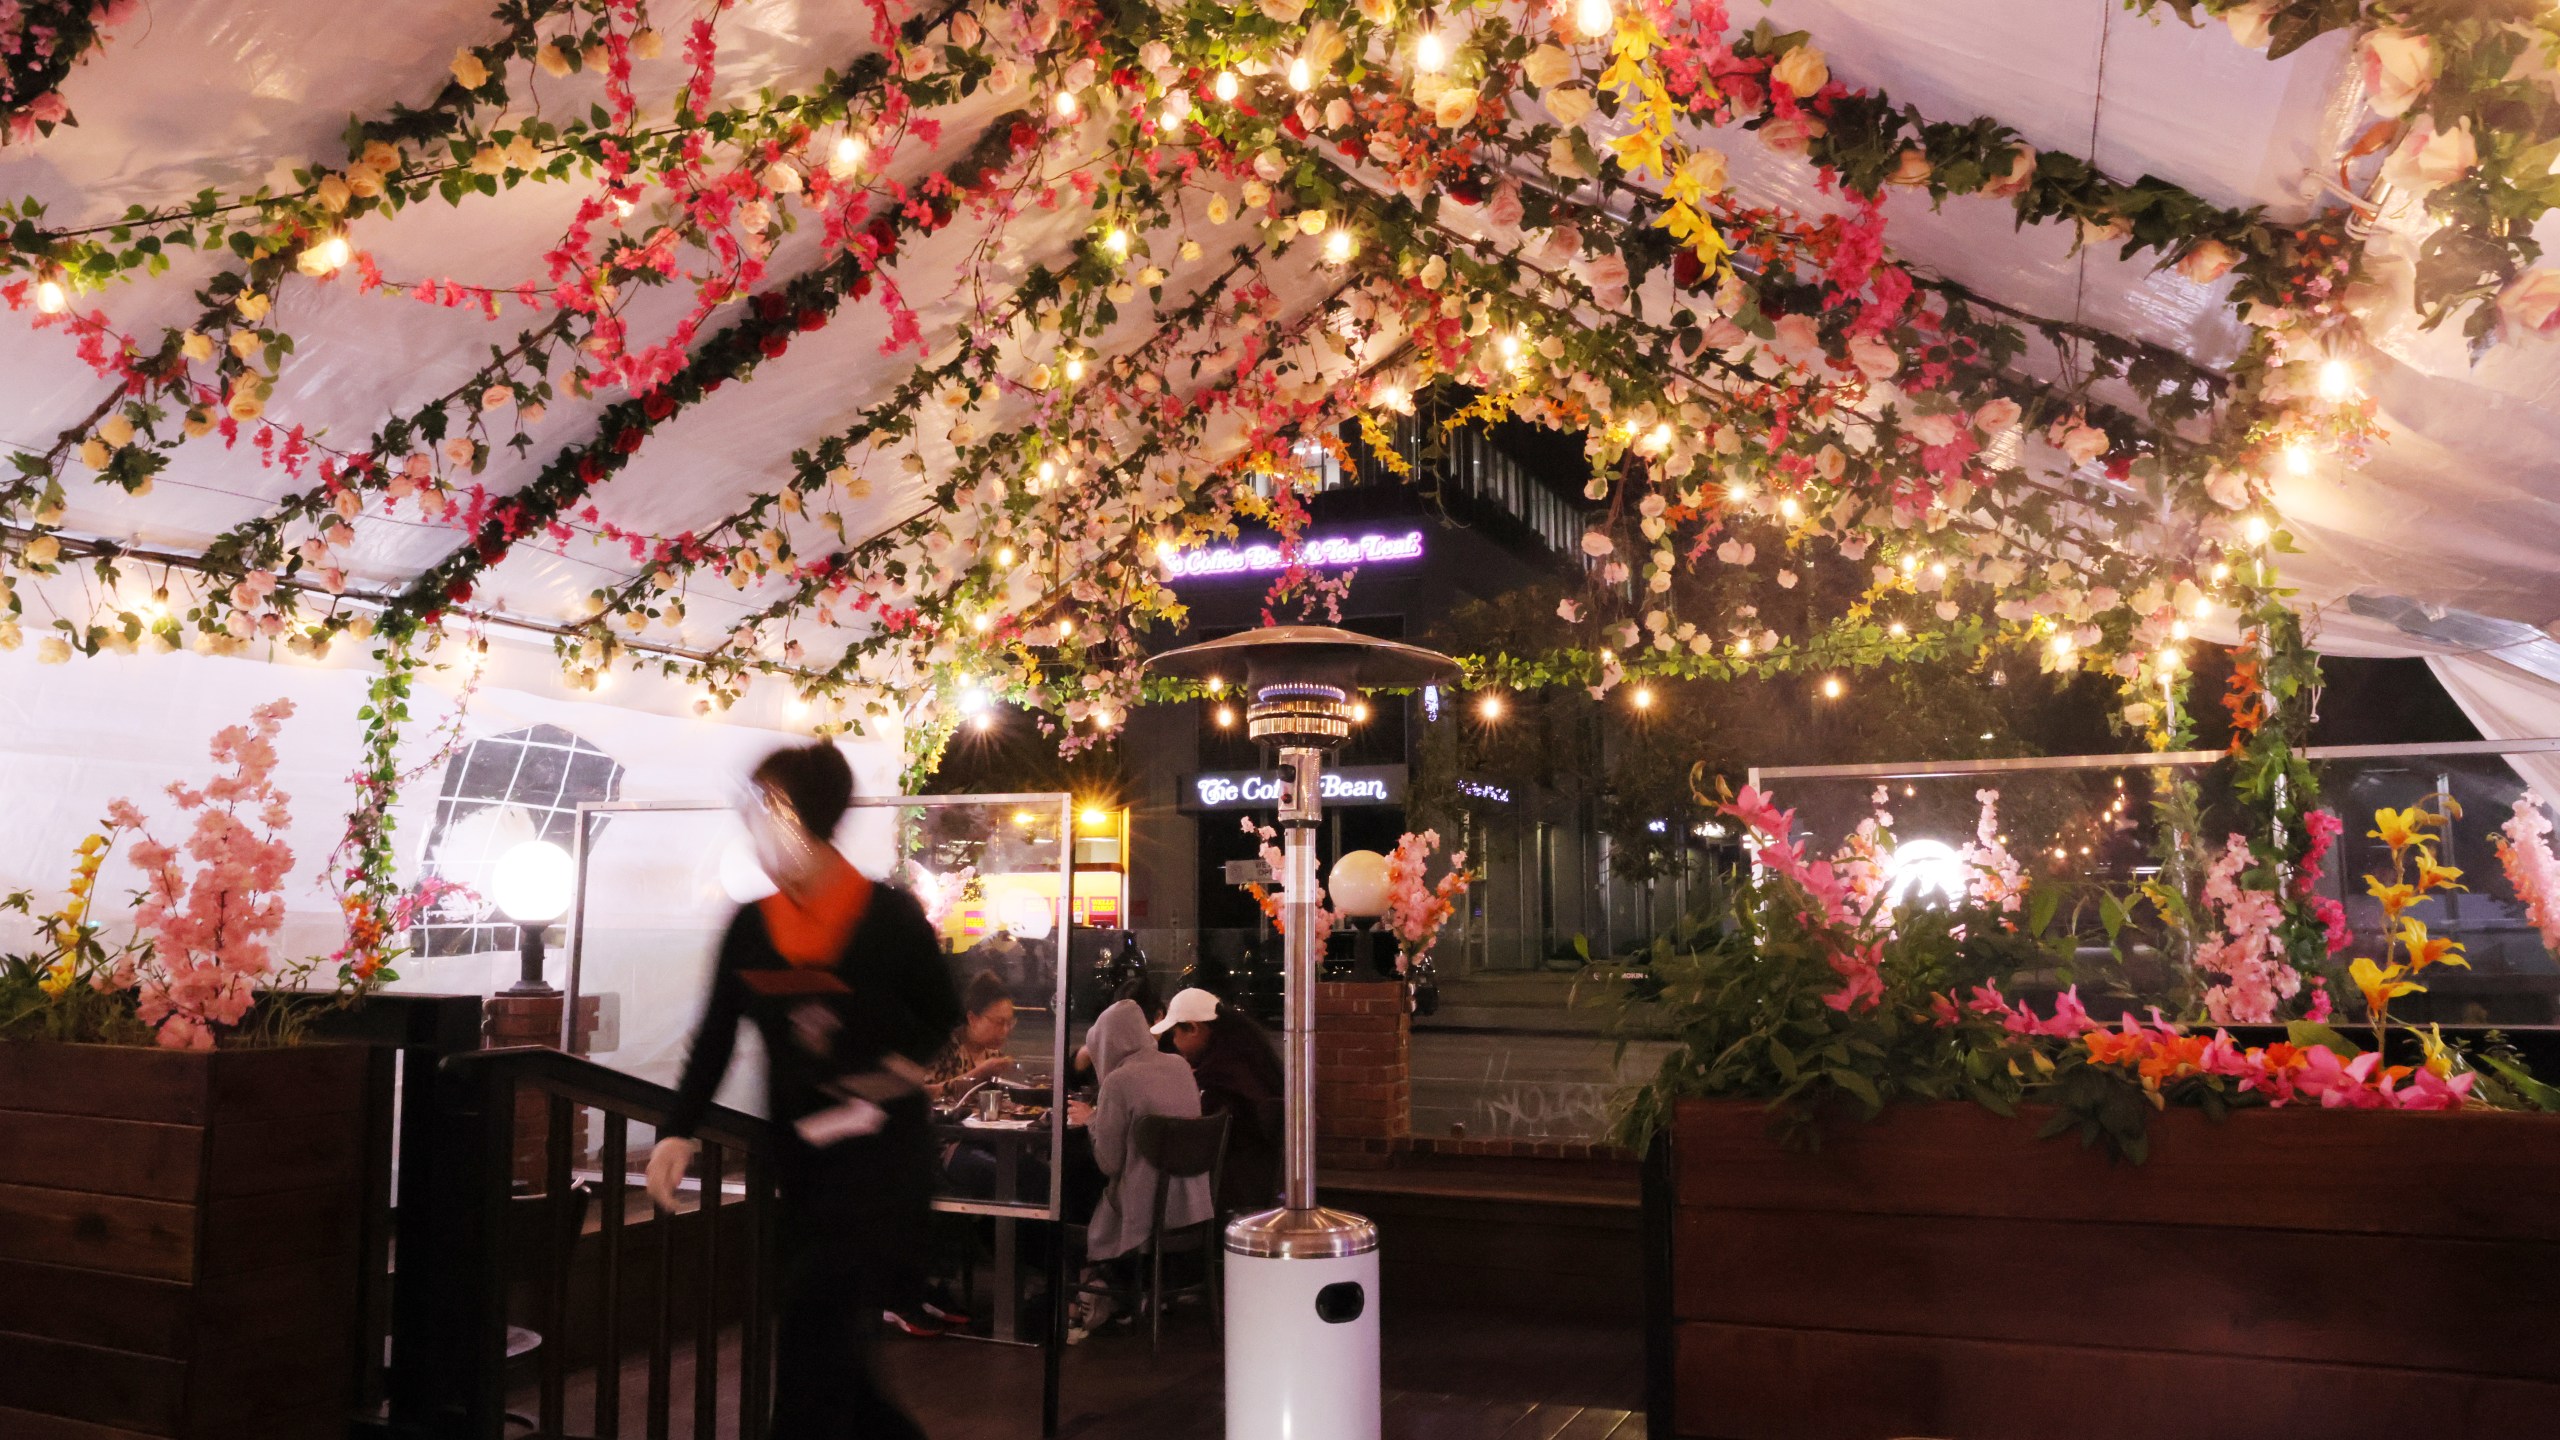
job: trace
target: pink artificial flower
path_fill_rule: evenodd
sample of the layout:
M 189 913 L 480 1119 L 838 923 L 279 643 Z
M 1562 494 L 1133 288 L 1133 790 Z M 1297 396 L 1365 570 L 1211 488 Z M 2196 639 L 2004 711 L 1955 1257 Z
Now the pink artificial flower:
M 1746 784 L 1730 803 L 1722 807 L 1725 813 L 1752 830 L 1778 840 L 1784 840 L 1793 830 L 1793 811 L 1779 811 L 1769 796 L 1755 787 Z

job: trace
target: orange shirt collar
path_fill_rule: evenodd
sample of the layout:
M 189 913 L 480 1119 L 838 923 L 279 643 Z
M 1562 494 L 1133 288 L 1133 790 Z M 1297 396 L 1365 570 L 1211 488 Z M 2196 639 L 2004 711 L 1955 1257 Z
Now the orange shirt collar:
M 820 968 L 836 963 L 868 906 L 873 884 L 830 846 L 824 858 L 829 871 L 804 903 L 780 891 L 757 902 L 774 947 L 793 967 Z

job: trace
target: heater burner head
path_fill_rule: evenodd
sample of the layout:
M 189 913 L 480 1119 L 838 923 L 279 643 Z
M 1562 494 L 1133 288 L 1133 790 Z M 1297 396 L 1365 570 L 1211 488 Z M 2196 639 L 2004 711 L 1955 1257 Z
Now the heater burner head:
M 1251 737 L 1288 747 L 1330 750 L 1349 736 L 1355 699 L 1360 689 L 1451 683 L 1460 675 L 1456 661 L 1430 650 L 1323 626 L 1272 626 L 1156 655 L 1147 664 L 1156 672 L 1185 678 L 1242 682 Z
M 1300 681 L 1267 685 L 1254 692 L 1247 712 L 1248 730 L 1250 737 L 1288 747 L 1323 749 L 1338 745 L 1348 738 L 1352 723 L 1352 698 L 1349 692 L 1336 686 Z

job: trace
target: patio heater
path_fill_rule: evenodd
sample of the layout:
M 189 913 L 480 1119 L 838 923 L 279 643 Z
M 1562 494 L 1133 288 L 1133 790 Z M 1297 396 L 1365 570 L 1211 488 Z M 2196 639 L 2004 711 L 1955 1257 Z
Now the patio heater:
M 1285 954 L 1285 1188 L 1282 1208 L 1238 1217 L 1225 1230 L 1226 1440 L 1378 1440 L 1380 1425 L 1377 1229 L 1364 1217 L 1318 1206 L 1315 1191 L 1315 984 L 1323 938 L 1315 934 L 1322 760 L 1349 736 L 1356 697 L 1365 688 L 1447 684 L 1459 676 L 1456 662 L 1435 652 L 1328 627 L 1275 625 L 1154 656 L 1150 668 L 1177 677 L 1242 684 L 1250 736 L 1278 747 L 1281 772 Z

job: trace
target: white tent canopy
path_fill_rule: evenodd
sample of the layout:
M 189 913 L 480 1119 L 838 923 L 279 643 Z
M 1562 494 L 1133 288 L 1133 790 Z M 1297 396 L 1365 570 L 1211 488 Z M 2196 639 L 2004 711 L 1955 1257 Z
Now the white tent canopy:
M 2294 220 L 2311 213 L 2361 115 L 2351 36 L 2336 32 L 2273 62 L 2214 25 L 2193 29 L 2127 14 L 2117 0 L 1779 0 L 1773 23 L 1814 33 L 1840 77 L 1942 119 L 1996 116 L 2042 146 L 2084 153 L 2118 178 L 2154 174 L 2216 202 Z M 2389 435 L 2359 471 L 2328 465 L 2282 482 L 2278 505 L 2304 551 L 2284 562 L 2319 645 L 2346 653 L 2456 656 L 2550 675 L 2547 631 L 2560 621 L 2560 416 L 2552 405 L 2560 348 L 2504 343 L 2473 364 L 2454 326 L 2422 333 L 2404 304 L 2378 310 L 2361 367 Z M 182 1 L 154 6 L 63 86 L 79 124 L 0 151 L 0 190 L 42 200 L 48 228 L 108 222 L 130 205 L 165 206 L 209 185 L 233 192 L 312 159 L 338 160 L 345 118 L 434 93 L 457 46 L 485 39 L 492 20 L 475 0 L 403 6 L 394 24 L 316 0 Z M 884 360 L 879 311 L 850 306 L 843 319 L 677 419 L 591 499 L 605 519 L 634 531 L 673 534 L 711 525 L 780 478 L 791 451 L 830 433 L 905 377 L 912 359 Z M 2219 293 L 2102 245 L 2078 249 L 2067 225 L 2016 227 L 2002 202 L 1895 193 L 1886 240 L 1901 260 L 2024 311 L 2167 346 L 2210 368 L 2230 365 L 2244 332 Z M 281 319 L 297 341 L 268 413 L 353 445 L 386 416 L 457 384 L 520 324 L 373 294 L 344 283 L 294 288 Z M 353 239 L 395 280 L 442 276 L 504 287 L 538 276 L 577 199 L 573 185 L 526 185 L 451 207 L 433 202 L 358 221 Z M 303 484 L 211 439 L 185 445 L 148 498 L 74 486 L 62 529 L 186 553 Z M 861 7 L 749 0 L 721 20 L 719 86 L 729 94 L 804 86 L 875 48 Z M 0 344 L 1 442 L 39 452 L 96 405 L 101 388 L 61 335 L 16 329 Z M 576 618 L 585 593 L 641 572 L 623 547 L 579 536 L 564 547 L 520 546 L 480 585 L 477 606 L 554 624 Z M 355 523 L 354 584 L 392 591 L 461 543 L 454 529 L 371 513 Z M 896 271 L 938 345 L 968 311 L 947 278 L 976 236 L 964 225 L 910 245 Z M 207 260 L 182 254 L 169 274 L 117 284 L 94 298 L 128 334 L 187 323 Z M 1723 139 L 1741 196 L 1816 213 L 1831 205 L 1812 167 L 1736 131 Z M 537 428 L 529 453 L 497 453 L 482 482 L 505 495 L 564 444 L 586 437 L 602 401 L 560 400 Z M 697 584 L 680 643 L 707 648 L 774 593 L 769 582 L 741 591 Z M 912 177 L 967 149 L 985 123 L 1025 97 L 984 93 L 947 111 L 938 150 L 899 161 Z M 1013 227 L 1016 269 L 1071 248 L 1089 221 L 1072 205 Z M 881 528 L 912 510 L 931 479 L 882 467 L 851 528 Z M 1298 313 L 1322 301 L 1329 283 L 1313 265 L 1283 260 L 1272 270 Z M 688 298 L 680 285 L 641 298 L 633 329 L 661 332 Z M 594 98 L 584 74 L 532 82 L 545 108 Z M 681 74 L 673 45 L 639 67 L 644 104 Z M 817 241 L 803 232 L 774 257 L 777 277 L 810 263 Z M 1176 271 L 1168 295 L 1219 273 L 1215 252 Z M 2377 246 L 2410 248 L 2417 221 L 2386 216 Z

